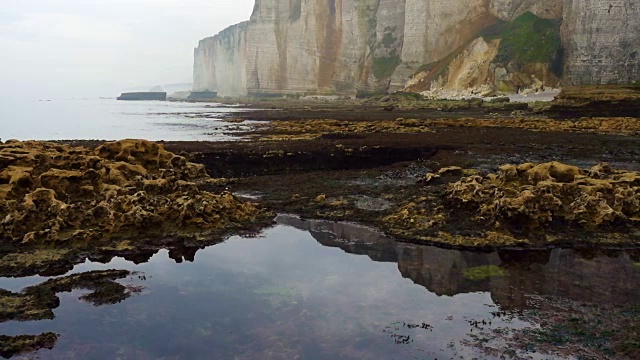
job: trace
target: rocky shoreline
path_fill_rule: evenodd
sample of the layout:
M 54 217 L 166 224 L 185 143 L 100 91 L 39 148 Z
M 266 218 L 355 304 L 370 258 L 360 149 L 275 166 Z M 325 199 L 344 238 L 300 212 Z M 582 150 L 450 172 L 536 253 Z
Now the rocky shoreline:
M 68 268 L 73 263 L 89 256 L 112 253 L 127 254 L 149 249 L 169 247 L 174 243 L 199 242 L 203 244 L 220 241 L 224 234 L 260 227 L 269 222 L 272 216 L 269 212 L 261 210 L 257 204 L 240 200 L 224 189 L 230 180 L 209 178 L 203 165 L 188 162 L 184 157 L 166 151 L 163 146 L 144 140 L 123 140 L 103 144 L 93 149 L 46 142 L 30 142 L 8 141 L 0 146 L 0 219 L 0 268 L 4 276 L 35 274 L 52 267 Z
M 618 239 L 605 241 L 606 245 L 636 246 L 637 242 L 639 177 L 637 160 L 640 120 L 630 117 L 583 117 L 580 113 L 568 120 L 548 118 L 544 113 L 558 106 L 569 107 L 577 91 L 571 89 L 551 105 L 513 104 L 508 101 L 433 101 L 406 93 L 361 101 L 269 101 L 272 109 L 234 113 L 225 121 L 267 120 L 246 134 L 250 142 L 171 142 L 157 144 L 142 140 L 126 140 L 115 142 L 77 141 L 52 143 L 8 141 L 0 146 L 1 237 L 5 246 L 69 242 L 92 242 L 123 250 L 135 247 L 136 239 L 145 237 L 178 238 L 243 228 L 248 223 L 264 223 L 269 214 L 287 212 L 313 217 L 361 222 L 380 228 L 406 240 L 462 247 L 547 246 L 529 235 L 550 224 L 548 238 L 559 239 L 548 244 L 576 245 L 582 242 L 570 240 L 575 230 L 621 234 Z M 589 103 L 587 94 L 596 94 L 593 101 L 633 102 L 640 98 L 634 89 L 602 87 L 588 90 L 575 105 L 576 110 Z M 341 191 L 313 182 L 308 186 L 287 186 L 299 191 L 284 193 L 277 183 L 291 184 L 310 175 L 342 182 Z M 386 209 L 368 212 L 358 208 L 356 199 L 365 196 L 390 205 Z M 240 200 L 230 192 L 264 194 L 259 204 Z M 465 225 L 470 216 L 484 223 L 489 216 L 492 230 L 481 225 Z M 486 237 L 505 226 L 509 228 L 500 239 Z M 450 219 L 445 232 L 433 226 L 444 218 Z M 408 169 L 405 175 L 389 176 L 389 170 Z M 554 194 L 549 204 L 535 203 L 548 194 Z M 570 169 L 571 177 L 560 175 L 559 169 Z M 487 192 L 485 199 L 473 198 L 481 191 Z M 618 166 L 627 167 L 626 173 L 612 170 Z M 354 186 L 352 177 L 359 178 L 360 185 Z M 428 235 L 417 230 L 432 228 Z M 464 192 L 472 186 L 473 196 Z M 476 203 L 477 209 L 466 209 Z
M 302 218 L 355 222 L 371 226 L 399 241 L 478 251 L 564 248 L 617 249 L 640 248 L 640 119 L 636 117 L 612 117 L 580 113 L 582 105 L 573 106 L 570 119 L 554 118 L 544 115 L 557 104 L 511 104 L 506 101 L 486 102 L 473 100 L 435 101 L 403 94 L 360 101 L 260 101 L 260 110 L 233 113 L 225 121 L 264 120 L 240 142 L 150 142 L 142 140 L 30 142 L 8 141 L 0 145 L 0 273 L 5 277 L 61 275 L 87 259 L 106 263 L 117 255 L 133 261 L 144 261 L 163 248 L 177 261 L 192 259 L 197 250 L 222 241 L 230 234 L 251 233 L 272 225 L 276 213 L 296 214 Z M 132 291 L 113 281 L 130 274 L 103 272 L 59 278 L 16 293 L 0 292 L 6 319 L 18 319 L 36 308 L 47 317 L 56 306 L 56 292 L 79 288 L 95 290 L 87 300 L 97 304 L 123 301 Z M 58 335 L 47 333 L 34 336 L 3 337 L 0 356 L 8 357 L 26 351 L 54 346 Z

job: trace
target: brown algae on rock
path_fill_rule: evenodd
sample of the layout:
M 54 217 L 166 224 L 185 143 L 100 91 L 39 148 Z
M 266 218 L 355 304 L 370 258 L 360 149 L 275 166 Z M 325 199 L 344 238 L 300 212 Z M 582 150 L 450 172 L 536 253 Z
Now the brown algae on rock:
M 327 119 L 299 120 L 278 120 L 260 126 L 256 134 L 259 140 L 268 141 L 283 141 L 346 138 L 368 133 L 394 133 L 398 134 L 425 133 L 434 133 L 443 128 L 460 127 L 489 128 L 506 128 L 525 129 L 535 131 L 559 131 L 582 132 L 609 134 L 634 135 L 640 133 L 640 119 L 632 117 L 581 117 L 574 119 L 560 120 L 543 117 L 523 117 L 514 112 L 511 117 L 505 116 L 486 118 L 465 118 L 409 119 L 399 118 L 395 120 L 375 121 L 364 120 L 354 121 Z
M 52 310 L 60 306 L 60 301 L 56 294 L 62 292 L 69 292 L 75 289 L 85 289 L 93 291 L 83 295 L 79 298 L 96 306 L 119 303 L 129 297 L 130 293 L 124 285 L 115 282 L 115 280 L 124 278 L 130 275 L 130 271 L 122 270 L 107 270 L 105 271 L 95 271 L 76 274 L 49 280 L 41 284 L 29 287 L 18 293 L 0 289 L 0 323 L 13 320 L 24 321 L 32 320 L 53 319 L 54 315 Z
M 637 224 L 640 214 L 640 174 L 634 172 L 614 171 L 605 163 L 584 172 L 577 167 L 554 162 L 536 165 L 527 163 L 519 166 L 510 165 L 502 166 L 497 174 L 490 174 L 484 177 L 478 175 L 464 178 L 448 186 L 447 196 L 454 206 L 472 207 L 478 218 L 498 226 L 516 227 L 532 230 L 543 227 L 557 221 L 569 223 L 585 228 L 594 228 L 627 224 Z
M 184 157 L 166 151 L 162 145 L 143 140 L 123 140 L 104 144 L 93 150 L 82 147 L 73 147 L 45 142 L 10 142 L 0 145 L 0 238 L 28 243 L 49 241 L 109 239 L 122 234 L 158 233 L 169 234 L 192 230 L 198 231 L 222 229 L 254 220 L 261 213 L 255 204 L 241 202 L 228 192 L 216 194 L 199 190 L 199 185 L 218 184 L 217 180 L 209 178 L 203 165 L 188 162 Z
M 427 121 L 399 118 L 395 120 L 377 121 L 347 121 L 328 119 L 318 119 L 299 121 L 274 121 L 264 126 L 264 131 L 269 133 L 269 135 L 260 136 L 260 140 L 305 140 L 323 138 L 339 138 L 348 134 L 369 133 L 429 133 L 434 131 L 428 126 L 430 125 Z
M 60 300 L 56 293 L 67 292 L 77 289 L 91 290 L 79 298 L 96 306 L 118 303 L 131 296 L 131 291 L 123 285 L 114 281 L 132 275 L 128 270 L 106 270 L 80 273 L 52 279 L 37 285 L 28 287 L 18 293 L 0 289 L 0 323 L 10 321 L 31 321 L 47 319 L 51 319 L 55 317 L 53 310 L 60 305 Z M 52 349 L 58 339 L 59 335 L 54 333 L 45 333 L 38 335 L 5 336 L 0 334 L 0 356 L 7 358 L 20 354 L 34 351 L 45 348 Z
M 614 170 L 605 162 L 587 170 L 557 162 L 537 164 L 503 165 L 498 172 L 485 175 L 467 173 L 457 180 L 437 187 L 436 196 L 420 197 L 401 205 L 390 215 L 384 218 L 382 222 L 387 231 L 397 236 L 462 247 L 495 247 L 528 245 L 543 246 L 553 243 L 586 243 L 606 245 L 632 245 L 638 243 L 637 230 L 640 225 L 640 173 Z M 428 175 L 424 182 L 429 185 L 441 176 L 437 173 Z
M 16 270 L 36 267 L 37 268 L 45 267 L 64 259 L 72 250 L 55 248 L 45 249 L 32 248 L 25 252 L 13 252 L 0 257 L 0 271 L 4 272 L 8 270 Z
M 57 341 L 59 336 L 57 334 L 49 332 L 38 335 L 30 335 L 10 336 L 0 335 L 0 356 L 6 358 L 10 358 L 16 355 L 32 352 L 42 349 L 52 349 Z

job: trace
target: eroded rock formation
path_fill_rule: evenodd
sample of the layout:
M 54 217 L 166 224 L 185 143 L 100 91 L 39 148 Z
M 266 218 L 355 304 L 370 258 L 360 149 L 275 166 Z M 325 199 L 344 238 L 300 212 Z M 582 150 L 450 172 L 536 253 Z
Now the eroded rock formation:
M 561 80 L 568 84 L 603 83 L 627 83 L 640 80 L 640 64 L 637 60 L 640 46 L 640 3 L 636 0 L 617 0 L 604 3 L 593 0 L 475 0 L 469 1 L 411 0 L 257 0 L 250 21 L 233 26 L 213 37 L 201 41 L 195 52 L 194 71 L 194 89 L 218 91 L 221 96 L 255 94 L 265 95 L 291 93 L 338 94 L 374 93 L 406 88 L 415 92 L 433 89 L 458 90 L 474 87 L 507 92 L 530 88 L 534 90 L 559 84 Z
M 200 190 L 198 185 L 224 182 L 224 179 L 210 179 L 203 166 L 189 162 L 183 157 L 166 151 L 162 145 L 142 140 L 123 140 L 105 144 L 93 150 L 44 142 L 27 142 L 11 141 L 0 145 L 0 238 L 24 242 L 76 240 L 98 240 L 113 237 L 148 233 L 159 234 L 173 234 L 180 231 L 221 229 L 252 220 L 260 211 L 253 204 L 241 202 L 228 192 L 216 194 Z
M 478 217 L 493 224 L 498 228 L 502 226 L 524 228 L 530 231 L 545 227 L 553 222 L 571 223 L 587 228 L 594 228 L 630 222 L 637 223 L 640 219 L 640 174 L 633 172 L 613 171 L 608 164 L 600 164 L 585 172 L 577 167 L 556 162 L 537 164 L 503 165 L 498 173 L 482 177 L 477 175 L 466 177 L 449 186 L 449 200 L 458 206 L 473 207 L 477 212 Z
M 465 170 L 458 168 L 447 168 L 435 174 L 428 173 L 423 182 L 436 191 L 435 196 L 424 196 L 399 205 L 394 213 L 383 219 L 389 233 L 399 236 L 466 247 L 477 247 L 526 246 L 545 247 L 552 244 L 590 244 L 629 245 L 638 243 L 637 230 L 640 226 L 640 173 L 614 170 L 608 164 L 603 163 L 586 170 L 557 162 L 537 164 L 503 165 L 497 173 L 482 175 L 476 170 Z

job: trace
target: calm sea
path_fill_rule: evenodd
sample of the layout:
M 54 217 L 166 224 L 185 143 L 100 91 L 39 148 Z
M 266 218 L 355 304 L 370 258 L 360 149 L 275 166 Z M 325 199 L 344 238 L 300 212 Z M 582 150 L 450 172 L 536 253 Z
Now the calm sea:
M 82 139 L 116 140 L 127 138 L 140 138 L 149 140 L 186 141 L 204 140 L 215 141 L 238 139 L 233 134 L 247 129 L 248 123 L 238 124 L 224 122 L 220 120 L 223 115 L 237 111 L 238 109 L 214 103 L 204 104 L 150 101 L 118 101 L 114 99 L 79 99 L 45 100 L 11 98 L 0 99 L 0 139 L 39 140 L 59 140 Z

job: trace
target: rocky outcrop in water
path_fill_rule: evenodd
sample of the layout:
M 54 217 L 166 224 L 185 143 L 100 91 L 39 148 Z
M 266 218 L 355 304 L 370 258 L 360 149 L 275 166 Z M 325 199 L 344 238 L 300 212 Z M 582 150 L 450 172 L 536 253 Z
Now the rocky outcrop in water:
M 617 0 L 606 4 L 591 0 L 474 0 L 470 1 L 414 0 L 257 0 L 250 21 L 230 27 L 213 37 L 202 40 L 195 51 L 194 70 L 194 89 L 218 91 L 221 96 L 254 94 L 265 95 L 296 93 L 342 94 L 371 93 L 407 88 L 413 91 L 436 89 L 459 90 L 473 87 L 487 91 L 515 91 L 527 88 L 536 89 L 558 85 L 560 81 L 570 84 L 597 83 L 627 83 L 640 80 L 640 66 L 637 57 L 640 50 L 640 12 L 638 0 Z
M 45 333 L 38 335 L 32 335 L 10 336 L 0 335 L 0 356 L 6 358 L 10 358 L 18 354 L 27 353 L 45 348 L 48 349 L 52 349 L 55 345 L 58 339 L 58 335 L 54 333 Z
M 167 92 L 135 92 L 131 93 L 122 93 L 116 100 L 129 101 L 151 101 L 155 100 L 160 101 L 165 101 L 167 97 Z

